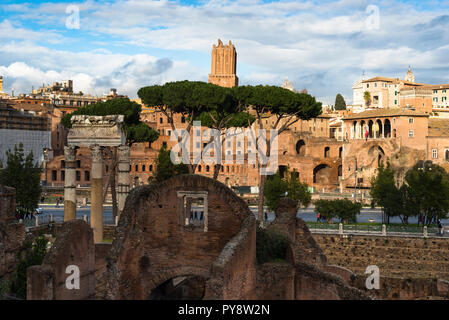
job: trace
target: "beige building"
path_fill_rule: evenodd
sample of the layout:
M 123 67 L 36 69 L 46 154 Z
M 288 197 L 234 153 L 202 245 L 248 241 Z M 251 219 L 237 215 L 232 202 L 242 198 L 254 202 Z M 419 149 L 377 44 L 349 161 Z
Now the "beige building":
M 235 47 L 230 40 L 228 45 L 223 45 L 222 41 L 218 38 L 218 45 L 213 44 L 212 54 L 211 71 L 208 82 L 214 84 L 225 87 L 233 87 L 238 86 L 238 78 L 236 74 L 237 57 L 237 53 Z

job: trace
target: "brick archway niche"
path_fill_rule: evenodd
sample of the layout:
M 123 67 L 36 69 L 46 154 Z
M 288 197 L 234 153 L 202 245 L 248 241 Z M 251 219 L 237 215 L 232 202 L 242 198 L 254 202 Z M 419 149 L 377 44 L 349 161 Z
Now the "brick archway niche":
M 255 259 L 256 227 L 255 218 L 244 201 L 222 183 L 204 176 L 194 175 L 185 175 L 176 177 L 157 185 L 149 185 L 134 189 L 128 197 L 117 227 L 107 269 L 108 285 L 108 299 L 149 299 L 153 290 L 168 280 L 180 277 L 199 277 L 205 280 L 205 290 L 204 299 L 248 299 L 253 298 L 255 279 Z M 192 221 L 190 213 L 199 210 L 204 214 L 202 222 Z

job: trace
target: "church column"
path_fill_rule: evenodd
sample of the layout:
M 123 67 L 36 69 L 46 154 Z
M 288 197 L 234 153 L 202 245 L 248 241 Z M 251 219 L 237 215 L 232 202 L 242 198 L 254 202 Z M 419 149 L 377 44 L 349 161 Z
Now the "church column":
M 130 150 L 129 146 L 120 146 L 118 149 L 118 203 L 119 217 L 124 209 L 126 199 L 129 193 L 130 185 Z
M 91 191 L 91 226 L 93 230 L 94 236 L 94 242 L 97 243 L 103 242 L 103 165 L 102 150 L 99 145 L 91 145 L 90 148 L 92 156 L 92 168 Z
M 65 170 L 64 193 L 64 221 L 68 221 L 72 220 L 76 218 L 76 146 L 64 146 L 65 164 Z

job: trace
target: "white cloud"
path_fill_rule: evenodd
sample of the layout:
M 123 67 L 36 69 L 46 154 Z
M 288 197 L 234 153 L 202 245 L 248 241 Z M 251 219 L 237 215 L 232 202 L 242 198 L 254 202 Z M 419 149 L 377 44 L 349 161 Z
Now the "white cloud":
M 212 44 L 218 38 L 235 42 L 238 53 L 239 76 L 242 82 L 279 84 L 287 75 L 299 89 L 307 87 L 310 92 L 322 97 L 333 96 L 339 91 L 349 97 L 352 84 L 360 77 L 362 70 L 375 75 L 402 76 L 409 64 L 418 69 L 419 81 L 434 81 L 437 74 L 442 76 L 441 82 L 449 82 L 444 72 L 448 70 L 446 58 L 448 51 L 449 36 L 445 31 L 449 25 L 449 10 L 441 7 L 423 12 L 411 4 L 397 1 L 337 0 L 316 1 L 308 0 L 266 2 L 254 0 L 204 0 L 195 5 L 183 5 L 176 1 L 118 0 L 105 2 L 90 0 L 80 2 L 82 39 L 95 46 L 92 51 L 55 50 L 41 43 L 53 38 L 60 42 L 70 42 L 74 34 L 64 28 L 66 3 L 52 3 L 30 6 L 24 4 L 5 7 L 12 13 L 0 25 L 0 64 L 8 68 L 20 60 L 30 67 L 30 75 L 48 77 L 50 71 L 61 77 L 72 77 L 85 92 L 102 92 L 109 85 L 133 95 L 142 84 L 188 79 L 206 80 L 211 60 L 204 61 L 204 56 L 209 55 Z M 366 30 L 367 6 L 372 4 L 379 5 L 380 29 Z M 37 22 L 43 29 L 32 31 L 22 26 L 20 22 L 28 20 Z M 185 53 L 190 58 L 168 58 L 160 49 Z M 114 43 L 129 48 L 129 53 L 116 53 L 113 47 Z M 52 33 L 52 37 L 44 37 L 46 26 Z M 15 40 L 10 34 L 17 34 Z M 145 51 L 150 54 L 136 54 Z M 159 54 L 151 54 L 156 49 Z

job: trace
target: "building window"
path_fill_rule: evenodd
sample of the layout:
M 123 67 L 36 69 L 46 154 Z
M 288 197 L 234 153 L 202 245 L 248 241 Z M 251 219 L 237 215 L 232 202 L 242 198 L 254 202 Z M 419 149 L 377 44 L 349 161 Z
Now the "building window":
M 84 174 L 85 178 L 83 179 L 86 181 L 90 181 L 90 172 L 89 171 L 85 171 Z
M 410 124 L 414 123 L 414 118 L 409 118 L 409 123 L 412 123 Z
M 397 105 L 397 100 L 395 100 L 395 105 Z
M 135 171 L 138 172 L 138 165 L 135 165 Z
M 437 149 L 432 149 L 432 157 L 433 159 L 437 159 L 438 157 L 438 153 Z
M 52 181 L 57 181 L 57 171 L 56 170 L 52 170 Z
M 79 160 L 77 160 L 76 165 L 77 163 L 77 168 L 81 168 L 81 161 Z
M 80 181 L 81 179 L 81 172 L 80 171 L 76 171 L 76 181 Z
M 167 130 L 167 135 L 170 136 L 171 136 L 171 130 Z
M 146 170 L 146 165 L 142 165 L 142 172 L 145 172 Z
M 149 167 L 149 171 L 152 172 L 153 170 L 153 165 L 150 165 Z
M 196 136 L 199 137 L 201 136 L 201 131 L 199 130 L 196 131 Z
M 324 157 L 327 158 L 329 157 L 330 149 L 329 147 L 325 147 L 324 152 Z
M 61 180 L 64 181 L 65 181 L 65 171 L 63 170 L 61 170 Z
M 61 160 L 61 168 L 65 168 L 66 167 L 65 162 L 64 160 Z
M 164 141 L 163 143 L 163 147 L 166 148 L 167 146 L 167 142 Z
M 163 118 L 160 118 L 160 124 L 164 123 L 163 122 Z
M 409 137 L 411 137 L 411 139 L 414 135 L 414 134 L 413 130 L 409 130 Z

